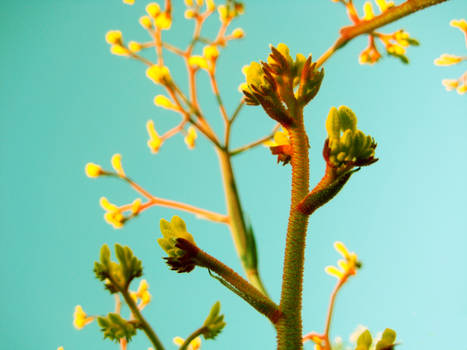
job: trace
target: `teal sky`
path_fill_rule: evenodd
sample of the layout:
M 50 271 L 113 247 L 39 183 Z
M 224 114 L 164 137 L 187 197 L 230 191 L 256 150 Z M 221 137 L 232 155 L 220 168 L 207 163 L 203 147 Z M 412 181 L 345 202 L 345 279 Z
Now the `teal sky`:
M 152 208 L 118 231 L 106 224 L 98 200 L 102 195 L 121 205 L 138 197 L 126 184 L 110 179 L 87 179 L 83 167 L 89 161 L 108 167 L 112 154 L 121 152 L 126 173 L 155 195 L 226 213 L 216 155 L 207 140 L 200 139 L 194 151 L 188 151 L 180 135 L 169 140 L 155 156 L 147 148 L 146 120 L 153 119 L 158 130 L 165 131 L 179 121 L 178 115 L 153 107 L 152 98 L 163 91 L 146 78 L 142 64 L 111 55 L 103 37 L 109 29 L 121 29 L 126 40 L 148 40 L 137 22 L 147 2 L 139 0 L 131 8 L 117 0 L 3 1 L 0 5 L 1 75 L 0 90 L 0 187 L 4 204 L 0 219 L 2 256 L 1 319 L 2 348 L 48 350 L 62 346 L 66 349 L 117 349 L 116 345 L 104 340 L 95 322 L 79 332 L 72 327 L 73 306 L 80 303 L 89 314 L 105 314 L 113 310 L 113 299 L 93 276 L 92 269 L 102 243 L 129 245 L 142 262 L 154 301 L 143 311 L 168 349 L 176 349 L 170 340 L 177 335 L 184 337 L 200 326 L 213 303 L 219 299 L 228 325 L 216 341 L 203 341 L 203 349 L 274 349 L 274 331 L 266 320 L 201 269 L 185 275 L 173 274 L 162 261 L 163 252 L 156 244 L 160 219 L 181 215 L 200 247 L 241 272 L 227 228 L 170 209 Z M 387 56 L 374 66 L 359 66 L 357 54 L 367 46 L 365 37 L 355 39 L 325 64 L 326 75 L 320 93 L 305 111 L 311 146 L 311 168 L 313 184 L 321 177 L 324 165 L 320 152 L 325 138 L 324 121 L 331 106 L 348 105 L 357 113 L 360 129 L 376 138 L 378 163 L 357 173 L 338 197 L 311 217 L 306 254 L 303 319 L 305 331 L 322 331 L 328 298 L 335 282 L 323 269 L 339 259 L 331 244 L 339 239 L 359 255 L 364 267 L 343 289 L 337 301 L 331 334 L 346 339 L 360 323 L 376 333 L 387 327 L 397 330 L 402 349 L 463 349 L 467 313 L 465 255 L 467 244 L 466 195 L 467 97 L 443 90 L 442 78 L 458 78 L 467 66 L 435 67 L 432 61 L 442 53 L 467 55 L 463 34 L 448 25 L 452 18 L 467 18 L 467 2 L 454 0 L 408 17 L 381 30 L 388 33 L 404 27 L 422 46 L 408 49 L 409 66 Z M 230 113 L 241 97 L 236 87 L 243 81 L 241 66 L 267 57 L 269 44 L 288 43 L 293 55 L 300 52 L 318 57 L 335 41 L 339 27 L 350 24 L 341 6 L 330 1 L 278 1 L 248 0 L 245 14 L 231 26 L 245 29 L 246 39 L 231 43 L 220 58 L 218 76 L 221 93 Z M 237 157 L 234 163 L 242 202 L 256 232 L 262 275 L 273 300 L 279 300 L 290 185 L 290 167 L 279 166 L 266 148 L 260 147 Z M 269 132 L 273 124 L 257 106 L 244 108 L 233 130 L 233 146 L 241 146 Z M 172 29 L 166 34 L 167 41 L 182 46 L 190 40 L 192 24 L 183 18 L 181 1 L 174 1 L 175 18 Z M 205 76 L 199 76 L 201 107 L 219 133 L 223 124 Z M 176 80 L 186 89 L 184 72 L 177 58 L 169 55 L 166 60 Z M 146 349 L 151 345 L 141 333 L 128 349 Z M 208 22 L 205 35 L 212 37 L 218 20 Z M 356 0 L 359 10 L 364 1 Z

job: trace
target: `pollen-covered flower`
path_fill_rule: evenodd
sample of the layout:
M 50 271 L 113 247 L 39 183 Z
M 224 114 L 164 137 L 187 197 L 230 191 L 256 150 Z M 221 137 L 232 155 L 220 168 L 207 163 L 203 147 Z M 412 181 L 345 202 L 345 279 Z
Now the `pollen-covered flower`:
M 159 65 L 153 65 L 146 69 L 146 76 L 150 79 L 156 84 L 160 84 L 165 85 L 169 84 L 171 81 L 170 71 L 169 71 L 168 67 Z
M 80 330 L 88 324 L 92 322 L 94 319 L 94 317 L 88 316 L 84 311 L 80 305 L 77 305 L 74 312 L 73 317 L 73 324 L 76 329 Z
M 195 142 L 197 138 L 197 136 L 196 129 L 192 126 L 190 126 L 187 131 L 187 133 L 184 139 L 185 144 L 186 144 L 189 150 L 193 149 L 195 146 Z
M 350 276 L 356 274 L 357 269 L 361 267 L 361 264 L 358 260 L 357 255 L 353 252 L 349 252 L 345 245 L 341 242 L 334 242 L 334 246 L 337 252 L 342 255 L 343 259 L 338 260 L 338 267 L 334 266 L 327 266 L 325 269 L 326 273 L 337 278 L 341 280 L 346 279 Z
M 124 222 L 125 224 L 126 219 L 121 211 L 121 209 L 115 205 L 109 202 L 106 197 L 101 197 L 100 202 L 101 207 L 107 212 L 104 214 L 104 218 L 106 222 L 110 224 L 115 228 L 117 229 L 123 227 Z
M 187 350 L 199 350 L 201 347 L 201 339 L 199 336 L 191 341 L 187 348 Z M 174 344 L 178 346 L 180 346 L 184 344 L 185 341 L 186 340 L 180 337 L 175 337 L 173 340 Z
M 162 140 L 156 130 L 155 129 L 153 120 L 149 120 L 146 124 L 147 131 L 149 135 L 149 139 L 147 143 L 147 144 L 150 149 L 152 153 L 157 153 L 162 144 Z
M 101 175 L 105 174 L 105 172 L 99 165 L 92 163 L 87 163 L 85 167 L 85 172 L 87 176 L 91 178 L 95 178 Z

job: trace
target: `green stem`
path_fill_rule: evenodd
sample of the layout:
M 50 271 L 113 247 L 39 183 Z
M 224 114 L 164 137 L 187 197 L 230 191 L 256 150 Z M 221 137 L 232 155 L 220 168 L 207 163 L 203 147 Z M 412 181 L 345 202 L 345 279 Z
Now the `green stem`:
M 303 111 L 299 109 L 291 112 L 293 112 L 295 123 L 288 131 L 291 139 L 292 151 L 292 158 L 291 162 L 292 168 L 292 194 L 290 212 L 287 232 L 280 308 L 284 315 L 277 324 L 278 350 L 297 350 L 302 349 L 302 318 L 301 320 L 304 257 L 307 226 L 309 217 L 295 208 L 308 193 L 309 189 L 309 169 L 308 140 L 303 122 Z
M 206 329 L 204 326 L 198 329 L 189 336 L 180 347 L 179 350 L 186 350 L 192 341 L 197 337 L 204 333 Z
M 220 165 L 226 199 L 226 203 L 229 220 L 229 225 L 236 250 L 246 274 L 248 280 L 259 290 L 265 295 L 268 295 L 260 278 L 256 261 L 256 251 L 252 249 L 253 242 L 247 238 L 253 236 L 248 232 L 236 184 L 231 162 L 231 157 L 228 151 L 217 149 L 217 153 Z
M 133 299 L 131 297 L 127 290 L 123 290 L 121 293 L 128 306 L 135 317 L 139 322 L 140 326 L 143 330 L 155 348 L 157 350 L 164 350 L 164 346 L 162 344 L 154 331 L 149 324 L 144 318 L 141 313 Z

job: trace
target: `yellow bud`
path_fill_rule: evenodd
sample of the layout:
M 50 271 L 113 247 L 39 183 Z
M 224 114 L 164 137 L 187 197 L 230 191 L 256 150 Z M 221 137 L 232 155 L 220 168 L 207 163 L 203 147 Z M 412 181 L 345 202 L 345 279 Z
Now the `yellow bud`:
M 450 24 L 452 27 L 456 27 L 463 31 L 467 32 L 467 21 L 465 19 L 462 19 L 458 20 L 452 20 L 451 19 Z
M 112 166 L 119 176 L 124 177 L 125 177 L 125 175 L 121 162 L 121 154 L 114 154 L 111 159 L 111 164 Z
M 211 61 L 215 61 L 219 55 L 219 52 L 216 46 L 214 45 L 210 45 L 203 48 L 203 55 L 206 59 L 207 60 Z
M 207 69 L 208 66 L 205 58 L 201 56 L 191 56 L 188 61 L 189 65 L 193 67 L 197 67 L 205 69 Z
M 459 84 L 459 81 L 454 79 L 445 79 L 441 81 L 443 82 L 442 83 L 445 87 L 447 91 L 449 91 L 453 90 L 457 88 Z
M 363 8 L 364 10 L 364 19 L 367 20 L 371 20 L 373 17 L 374 19 L 374 13 L 372 5 L 370 1 L 366 1 Z
M 184 1 L 186 6 L 188 7 L 192 7 L 193 5 L 193 0 L 186 0 Z
M 100 166 L 96 164 L 92 163 L 87 163 L 85 167 L 85 172 L 87 176 L 91 178 L 95 178 L 103 174 L 104 172 Z
M 141 49 L 144 47 L 139 43 L 134 41 L 130 41 L 129 45 L 128 46 L 129 50 L 134 53 L 141 51 Z
M 170 99 L 163 95 L 156 95 L 154 99 L 154 104 L 159 107 L 172 110 L 179 110 L 177 106 L 175 104 L 174 105 Z
M 88 324 L 93 321 L 93 317 L 88 317 L 80 305 L 76 305 L 73 317 L 74 318 L 73 323 L 74 327 L 79 330 L 81 329 Z
M 123 4 L 124 3 L 128 5 L 133 5 L 135 0 L 123 0 Z
M 141 199 L 137 198 L 139 199 L 137 199 L 133 201 L 131 210 L 133 215 L 137 215 L 140 212 L 142 203 Z
M 138 289 L 138 294 L 142 294 L 144 292 L 148 290 L 149 286 L 146 280 L 144 279 L 143 278 L 140 282 Z
M 203 5 L 204 1 L 202 0 L 196 0 L 197 6 L 201 7 Z
M 146 6 L 146 11 L 148 14 L 150 16 L 154 18 L 156 18 L 156 17 L 161 11 L 160 12 L 160 7 L 158 3 L 151 3 Z
M 154 121 L 150 120 L 146 123 L 146 127 L 149 135 L 149 139 L 147 143 L 152 153 L 157 153 L 162 143 L 162 139 L 161 139 L 156 131 L 154 125 Z
M 146 71 L 146 76 L 154 82 L 154 83 L 159 84 L 167 84 L 170 80 L 170 73 L 169 69 L 165 66 L 155 65 L 150 66 Z
M 101 197 L 100 200 L 100 204 L 103 209 L 110 212 L 118 211 L 119 210 L 118 207 L 113 204 L 110 203 L 106 197 Z
M 216 8 L 216 6 L 213 0 L 206 0 L 206 7 L 209 12 L 213 12 Z
M 155 24 L 158 28 L 162 30 L 166 30 L 170 29 L 172 21 L 171 17 L 167 12 L 163 12 L 157 16 L 155 20 Z
M 115 55 L 124 56 L 128 56 L 129 54 L 129 53 L 128 49 L 120 45 L 112 45 L 111 48 L 111 53 Z
M 174 337 L 173 340 L 173 342 L 174 344 L 179 346 L 183 345 L 183 344 L 185 340 L 183 338 L 176 336 L 178 337 Z
M 139 22 L 142 27 L 146 29 L 151 29 L 152 27 L 152 23 L 150 17 L 146 16 L 142 16 L 141 18 L 140 16 Z
M 219 17 L 220 21 L 223 23 L 227 22 L 230 18 L 229 17 L 229 12 L 226 6 L 224 5 L 219 5 L 217 9 L 218 9 Z
M 375 0 L 377 4 L 380 9 L 381 12 L 383 12 L 390 8 L 394 6 L 394 2 L 390 1 L 390 2 L 385 1 L 387 0 Z
M 434 60 L 434 64 L 440 66 L 446 66 L 456 64 L 462 61 L 462 57 L 457 56 L 448 54 L 442 54 L 440 57 Z
M 457 88 L 456 92 L 457 90 L 457 93 L 462 95 L 466 93 L 467 91 L 467 85 L 461 85 Z
M 122 41 L 122 35 L 120 31 L 116 30 L 112 30 L 107 32 L 105 38 L 107 43 L 111 44 L 112 45 L 121 45 Z
M 187 9 L 184 13 L 184 17 L 187 19 L 191 19 L 196 17 L 197 12 L 191 9 Z
M 64 350 L 63 346 L 61 346 L 56 349 L 58 350 Z
M 195 147 L 195 141 L 197 137 L 196 129 L 192 126 L 191 125 L 188 129 L 187 134 L 184 139 L 184 141 L 189 149 L 191 150 L 192 149 Z
M 244 33 L 243 29 L 239 28 L 237 28 L 232 32 L 232 36 L 235 38 L 240 39 L 238 38 L 242 38 L 244 37 Z

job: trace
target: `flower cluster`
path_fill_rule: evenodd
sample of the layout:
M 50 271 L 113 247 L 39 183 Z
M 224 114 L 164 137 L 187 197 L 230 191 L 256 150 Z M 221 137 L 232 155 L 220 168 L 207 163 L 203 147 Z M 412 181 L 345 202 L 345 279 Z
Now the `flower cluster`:
M 327 266 L 325 269 L 326 273 L 337 278 L 338 280 L 345 281 L 350 275 L 356 275 L 357 269 L 361 267 L 361 264 L 358 260 L 357 255 L 353 252 L 349 252 L 345 245 L 341 242 L 334 242 L 334 246 L 337 252 L 342 255 L 343 259 L 338 260 L 338 267 L 334 266 Z
M 467 91 L 467 70 L 459 78 L 455 79 L 443 79 L 442 82 L 448 92 L 449 91 L 456 90 L 458 94 L 465 94 Z M 440 57 L 434 60 L 434 64 L 440 66 L 446 66 L 455 65 L 463 61 L 467 61 L 467 56 L 460 56 L 449 54 L 442 54 Z M 451 26 L 460 29 L 463 33 L 466 39 L 466 47 L 467 45 L 467 22 L 464 18 L 459 20 L 452 20 L 450 23 Z
M 282 129 L 276 131 L 273 136 L 273 139 L 268 141 L 264 142 L 264 145 L 270 148 L 272 154 L 277 156 L 277 163 L 282 162 L 284 166 L 289 163 L 291 159 L 292 155 L 292 147 L 290 143 L 290 138 L 288 133 L 286 129 Z

